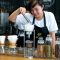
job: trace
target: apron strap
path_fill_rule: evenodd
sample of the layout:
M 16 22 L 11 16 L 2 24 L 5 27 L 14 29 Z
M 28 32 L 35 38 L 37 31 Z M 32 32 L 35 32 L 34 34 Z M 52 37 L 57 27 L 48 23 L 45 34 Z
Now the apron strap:
M 46 22 L 45 13 L 43 11 L 44 21 L 44 27 L 46 27 Z
M 35 17 L 33 17 L 33 21 L 32 24 L 36 23 L 35 22 Z

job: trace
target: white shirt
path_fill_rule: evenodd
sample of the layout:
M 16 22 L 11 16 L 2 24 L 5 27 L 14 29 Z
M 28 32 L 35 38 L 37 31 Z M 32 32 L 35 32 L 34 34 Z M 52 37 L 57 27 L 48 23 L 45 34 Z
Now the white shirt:
M 46 25 L 48 29 L 49 32 L 51 32 L 55 31 L 55 33 L 58 29 L 56 21 L 53 13 L 51 12 L 44 11 L 46 20 Z M 24 26 L 27 22 L 23 15 L 21 14 L 17 16 L 16 21 L 17 26 L 18 24 L 18 29 L 22 30 L 23 28 L 24 30 Z M 39 20 L 35 19 L 35 25 L 37 25 L 39 27 L 44 27 L 44 18 L 42 18 L 42 19 L 38 21 Z M 33 22 L 33 18 L 32 14 L 28 13 L 25 13 L 26 17 L 31 21 L 31 24 Z

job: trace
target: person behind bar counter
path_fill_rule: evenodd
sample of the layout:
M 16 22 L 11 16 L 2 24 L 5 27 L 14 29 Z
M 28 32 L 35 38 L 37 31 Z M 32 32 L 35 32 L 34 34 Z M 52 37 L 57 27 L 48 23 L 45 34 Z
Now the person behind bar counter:
M 17 26 L 18 24 L 18 29 L 21 30 L 25 29 L 24 28 L 23 24 L 24 24 L 26 20 L 25 19 L 23 15 L 18 13 L 24 13 L 25 13 L 26 16 L 27 16 L 29 20 L 30 20 L 32 24 L 34 24 L 35 29 L 37 32 L 38 33 L 34 32 L 36 33 L 36 36 L 40 31 L 42 38 L 43 36 L 44 41 L 48 33 L 49 34 L 50 34 L 52 38 L 52 43 L 51 44 L 54 52 L 55 50 L 55 34 L 58 29 L 57 25 L 54 14 L 52 12 L 44 11 L 44 7 L 43 0 L 32 0 L 34 1 L 30 2 L 28 6 L 30 7 L 28 7 L 30 10 L 29 9 L 30 13 L 26 13 L 24 12 L 26 12 L 26 9 L 23 7 L 21 7 L 15 11 L 9 16 L 9 20 L 13 22 L 16 22 Z M 23 45 L 23 42 L 20 38 L 20 42 L 16 43 L 19 44 Z M 35 40 L 36 42 L 37 45 L 37 39 Z

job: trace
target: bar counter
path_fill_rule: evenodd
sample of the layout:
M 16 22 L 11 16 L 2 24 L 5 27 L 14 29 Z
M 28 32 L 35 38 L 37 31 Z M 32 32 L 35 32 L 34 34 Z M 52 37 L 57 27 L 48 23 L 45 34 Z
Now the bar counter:
M 51 58 L 53 59 L 49 58 L 44 58 L 46 59 L 42 58 L 31 58 L 33 59 L 22 57 L 18 56 L 14 56 L 4 55 L 0 55 L 0 60 L 60 60 L 60 58 Z

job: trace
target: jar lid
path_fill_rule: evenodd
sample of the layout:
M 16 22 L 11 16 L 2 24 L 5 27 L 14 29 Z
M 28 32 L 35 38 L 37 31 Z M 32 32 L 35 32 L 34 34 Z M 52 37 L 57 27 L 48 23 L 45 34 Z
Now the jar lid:
M 26 43 L 32 43 L 34 42 L 30 40 L 26 40 Z
M 46 40 L 46 41 L 50 41 L 51 43 L 52 39 L 51 35 L 47 35 Z
M 38 44 L 44 44 L 44 40 L 38 40 Z

